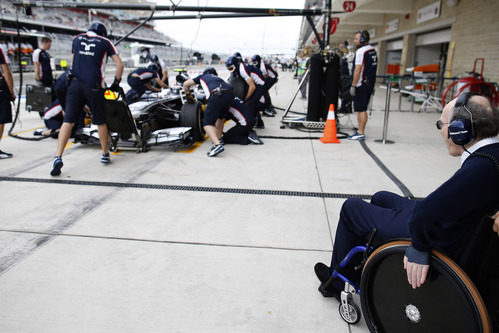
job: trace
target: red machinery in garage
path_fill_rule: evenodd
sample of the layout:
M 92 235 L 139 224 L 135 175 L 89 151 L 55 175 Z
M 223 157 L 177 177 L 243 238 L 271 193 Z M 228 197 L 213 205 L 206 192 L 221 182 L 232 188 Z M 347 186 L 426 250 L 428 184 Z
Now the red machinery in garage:
M 451 100 L 457 97 L 464 92 L 474 92 L 487 97 L 491 100 L 497 108 L 499 105 L 499 89 L 497 83 L 488 82 L 484 80 L 483 76 L 484 62 L 484 58 L 475 58 L 473 69 L 469 76 L 461 78 L 453 82 L 447 87 L 442 95 L 441 103 L 443 107 Z M 477 72 L 477 65 L 480 61 L 481 67 L 480 73 Z

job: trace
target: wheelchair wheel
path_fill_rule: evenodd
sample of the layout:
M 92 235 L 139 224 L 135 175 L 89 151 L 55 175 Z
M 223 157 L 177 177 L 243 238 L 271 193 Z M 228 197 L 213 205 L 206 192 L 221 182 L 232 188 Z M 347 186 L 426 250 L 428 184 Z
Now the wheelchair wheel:
M 375 250 L 368 259 L 363 269 L 360 287 L 360 293 L 362 308 L 367 325 L 371 332 L 423 332 L 427 333 L 438 332 L 488 332 L 492 331 L 487 311 L 484 303 L 474 284 L 459 266 L 446 256 L 436 251 L 432 252 L 430 268 L 426 281 L 420 288 L 414 289 L 408 284 L 406 272 L 403 268 L 403 261 L 404 253 L 411 242 L 405 241 L 393 241 L 384 244 Z
M 357 305 L 353 302 L 349 302 L 345 305 L 340 303 L 339 308 L 339 313 L 343 320 L 349 324 L 356 324 L 361 318 L 361 314 L 360 310 Z

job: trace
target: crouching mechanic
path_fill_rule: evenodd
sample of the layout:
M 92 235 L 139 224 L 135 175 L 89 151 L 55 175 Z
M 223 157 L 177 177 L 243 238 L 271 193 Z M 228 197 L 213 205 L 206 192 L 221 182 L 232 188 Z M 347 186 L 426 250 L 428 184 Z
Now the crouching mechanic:
M 127 103 L 130 104 L 139 100 L 142 95 L 148 90 L 155 92 L 161 92 L 161 88 L 169 88 L 160 78 L 159 74 L 161 70 L 158 64 L 152 63 L 147 67 L 138 68 L 130 73 L 127 78 L 127 82 L 131 88 L 126 95 Z M 158 88 L 152 85 L 151 82 L 155 82 L 160 88 Z
M 434 248 L 453 258 L 461 246 L 464 238 L 476 221 L 484 214 L 492 215 L 499 206 L 499 173 L 497 164 L 499 160 L 499 112 L 487 98 L 466 93 L 447 104 L 436 124 L 451 156 L 461 157 L 461 166 L 452 177 L 421 201 L 413 201 L 390 192 L 379 192 L 373 195 L 370 203 L 354 198 L 346 200 L 342 207 L 336 232 L 331 263 L 329 267 L 322 263 L 317 263 L 314 268 L 316 274 L 321 283 L 320 289 L 324 296 L 333 296 L 339 299 L 340 292 L 344 287 L 344 283 L 339 279 L 334 280 L 328 289 L 324 291 L 324 285 L 345 255 L 356 245 L 364 245 L 370 232 L 376 228 L 379 240 L 384 241 L 394 238 L 411 237 L 411 244 L 406 253 L 402 264 L 406 271 L 409 284 L 414 288 L 419 287 L 425 282 L 429 267 L 429 254 Z M 348 278 L 357 283 L 361 279 L 358 271 Z
M 107 37 L 107 28 L 101 22 L 93 22 L 89 27 L 87 32 L 78 35 L 73 39 L 71 61 L 71 81 L 68 86 L 66 112 L 64 116 L 64 121 L 59 132 L 56 154 L 50 174 L 54 176 L 60 175 L 63 164 L 62 155 L 75 123 L 83 109 L 84 105 L 88 105 L 92 113 L 92 122 L 98 126 L 98 133 L 103 154 L 100 161 L 104 164 L 109 164 L 110 160 L 108 144 L 108 131 L 106 123 L 104 92 L 105 85 L 104 78 L 106 57 L 110 56 L 116 65 L 115 75 L 111 90 L 118 90 L 123 71 L 123 64 L 113 44 Z
M 248 134 L 253 125 L 254 117 L 250 116 L 250 111 L 246 105 L 239 99 L 235 99 L 232 87 L 223 80 L 217 76 L 216 70 L 212 67 L 208 67 L 203 74 L 184 82 L 183 87 L 189 99 L 194 100 L 190 92 L 190 87 L 200 83 L 208 101 L 203 120 L 203 127 L 208 135 L 213 144 L 212 149 L 206 154 L 210 157 L 213 157 L 224 151 L 224 145 L 226 139 L 228 143 L 248 144 L 248 140 L 260 141 L 258 137 Z M 237 123 L 234 128 L 227 132 L 222 140 L 223 129 L 226 116 L 232 116 Z
M 63 123 L 64 119 L 64 110 L 66 106 L 67 78 L 68 72 L 64 72 L 56 81 L 54 85 L 54 95 L 56 99 L 51 104 L 43 113 L 42 118 L 46 127 L 45 129 L 40 129 L 33 132 L 34 136 L 50 136 L 54 138 L 58 137 L 59 130 Z M 75 133 L 83 128 L 85 116 L 90 113 L 90 111 L 87 106 L 84 106 L 84 113 L 81 113 L 76 122 L 71 134 L 72 138 L 75 134 Z

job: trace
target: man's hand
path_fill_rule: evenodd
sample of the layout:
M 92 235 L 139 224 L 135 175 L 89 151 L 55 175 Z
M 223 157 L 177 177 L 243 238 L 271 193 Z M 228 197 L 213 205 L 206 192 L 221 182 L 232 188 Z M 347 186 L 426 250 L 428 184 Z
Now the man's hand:
M 415 289 L 421 286 L 425 282 L 429 268 L 429 265 L 425 265 L 409 262 L 407 256 L 404 256 L 404 268 L 407 272 L 408 283 Z
M 190 92 L 186 94 L 186 99 L 188 104 L 194 104 L 195 102 L 195 98 L 192 93 L 190 93 Z
M 350 88 L 350 94 L 352 97 L 356 95 L 356 87 L 352 86 Z
M 430 257 L 430 252 L 418 250 L 411 245 L 406 250 L 403 262 L 405 271 L 406 269 L 408 282 L 414 289 L 419 287 L 425 282 L 427 274 L 429 269 Z
M 493 229 L 494 232 L 498 233 L 498 237 L 499 235 L 499 211 L 497 211 L 491 218 L 494 220 Z
M 121 79 L 118 79 L 115 77 L 113 82 L 111 86 L 110 85 L 110 90 L 113 91 L 118 92 L 120 88 L 119 84 L 120 84 Z

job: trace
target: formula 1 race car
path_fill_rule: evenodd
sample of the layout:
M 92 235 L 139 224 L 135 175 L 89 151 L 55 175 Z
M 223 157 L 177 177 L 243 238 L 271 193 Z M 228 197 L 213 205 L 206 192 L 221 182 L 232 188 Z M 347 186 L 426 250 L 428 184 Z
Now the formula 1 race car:
M 117 94 L 109 90 L 105 92 L 107 122 L 110 138 L 110 150 L 114 151 L 119 147 L 137 149 L 138 153 L 148 151 L 150 146 L 163 145 L 187 145 L 203 139 L 205 134 L 202 124 L 205 106 L 204 101 L 204 94 L 194 91 L 195 101 L 189 103 L 182 88 L 178 87 L 166 89 L 159 93 L 146 93 L 136 102 L 128 105 L 125 100 L 125 95 L 122 90 Z M 100 143 L 98 135 L 97 126 L 92 125 L 84 128 L 76 136 L 75 141 L 84 144 Z

